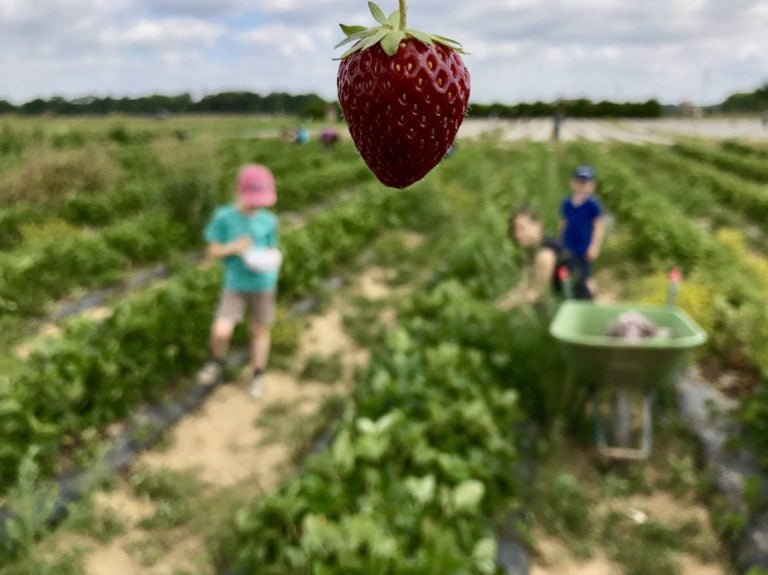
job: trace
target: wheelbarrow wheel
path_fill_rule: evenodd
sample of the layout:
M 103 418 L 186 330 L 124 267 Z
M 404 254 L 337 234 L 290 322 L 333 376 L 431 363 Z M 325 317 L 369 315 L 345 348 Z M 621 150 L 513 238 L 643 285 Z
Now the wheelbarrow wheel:
M 629 391 L 620 387 L 616 392 L 614 399 L 613 414 L 613 431 L 615 446 L 625 448 L 630 447 L 631 443 L 632 429 L 632 402 Z

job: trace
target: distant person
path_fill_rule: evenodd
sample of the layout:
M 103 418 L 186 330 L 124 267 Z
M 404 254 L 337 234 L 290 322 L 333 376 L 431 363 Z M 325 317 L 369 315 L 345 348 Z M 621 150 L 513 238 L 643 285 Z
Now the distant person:
M 561 137 L 561 129 L 563 124 L 565 120 L 565 116 L 561 109 L 557 109 L 553 115 L 553 131 L 552 136 L 554 141 L 559 141 Z
M 204 236 L 208 244 L 207 252 L 210 257 L 221 261 L 224 269 L 223 287 L 211 330 L 210 359 L 198 375 L 198 382 L 209 385 L 220 382 L 224 372 L 224 363 L 235 327 L 242 321 L 245 311 L 249 308 L 248 320 L 251 334 L 250 395 L 256 399 L 264 393 L 262 381 L 269 357 L 271 328 L 275 315 L 275 304 L 280 258 L 278 250 L 278 220 L 268 208 L 276 203 L 276 187 L 272 173 L 264 166 L 255 164 L 244 166 L 238 174 L 236 202 L 218 208 L 205 229 Z
M 763 128 L 764 128 L 768 127 L 768 111 L 767 111 L 762 115 L 761 119 L 761 123 Z
M 498 303 L 499 309 L 506 310 L 525 304 L 539 304 L 543 302 L 553 289 L 559 291 L 559 281 L 557 277 L 557 267 L 563 251 L 561 244 L 557 239 L 545 237 L 542 224 L 533 208 L 527 205 L 523 205 L 514 210 L 509 216 L 507 233 L 509 238 L 519 247 L 525 250 L 528 254 L 530 267 L 527 265 L 520 283 L 503 297 Z
M 296 133 L 296 139 L 295 141 L 297 144 L 304 145 L 310 142 L 310 134 L 308 129 L 303 126 L 299 126 Z
M 321 131 L 319 138 L 322 144 L 325 149 L 329 149 L 333 147 L 338 143 L 339 139 L 339 135 L 337 131 L 332 128 L 326 128 Z
M 592 274 L 592 265 L 600 253 L 604 230 L 602 205 L 593 195 L 596 188 L 596 173 L 593 167 L 582 164 L 573 171 L 570 183 L 571 195 L 562 201 L 560 209 L 561 223 L 560 227 L 562 245 L 570 253 L 572 270 L 578 275 L 579 281 L 574 284 L 575 290 L 574 296 L 578 299 L 594 299 L 597 290 Z

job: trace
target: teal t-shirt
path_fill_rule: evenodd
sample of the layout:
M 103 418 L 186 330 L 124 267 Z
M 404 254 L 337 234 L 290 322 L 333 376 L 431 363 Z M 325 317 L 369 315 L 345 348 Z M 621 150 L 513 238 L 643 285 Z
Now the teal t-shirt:
M 252 215 L 247 215 L 238 210 L 237 205 L 229 204 L 217 209 L 205 229 L 204 237 L 207 242 L 225 244 L 247 235 L 252 239 L 254 247 L 278 247 L 278 222 L 276 216 L 267 209 L 260 209 Z M 235 255 L 224 258 L 224 289 L 241 292 L 263 292 L 277 289 L 278 272 L 257 272 L 248 268 L 240 255 Z

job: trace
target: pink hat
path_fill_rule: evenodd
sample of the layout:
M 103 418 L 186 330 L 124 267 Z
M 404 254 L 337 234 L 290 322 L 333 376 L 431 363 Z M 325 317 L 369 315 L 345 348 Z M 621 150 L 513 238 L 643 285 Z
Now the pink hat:
M 275 182 L 272 174 L 269 169 L 264 166 L 256 164 L 252 164 L 242 167 L 238 176 L 238 193 L 243 203 L 250 207 L 266 207 L 274 205 L 277 201 Z

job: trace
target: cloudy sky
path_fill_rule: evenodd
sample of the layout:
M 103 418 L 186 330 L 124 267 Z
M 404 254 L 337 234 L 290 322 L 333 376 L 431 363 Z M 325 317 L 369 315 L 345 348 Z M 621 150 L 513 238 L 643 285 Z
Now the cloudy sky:
M 365 0 L 0 0 L 0 97 L 19 103 L 37 96 L 122 95 L 191 92 L 195 97 L 228 89 L 242 89 L 264 93 L 271 91 L 316 92 L 327 98 L 335 97 L 336 62 L 333 47 L 342 37 L 337 22 L 372 24 Z M 472 101 L 485 103 L 575 97 L 639 100 L 655 97 L 668 104 L 686 100 L 715 103 L 733 91 L 749 91 L 768 80 L 768 0 L 410 0 L 409 26 L 460 39 L 471 54 L 465 58 L 472 75 Z M 385 12 L 396 9 L 396 0 L 381 0 Z

